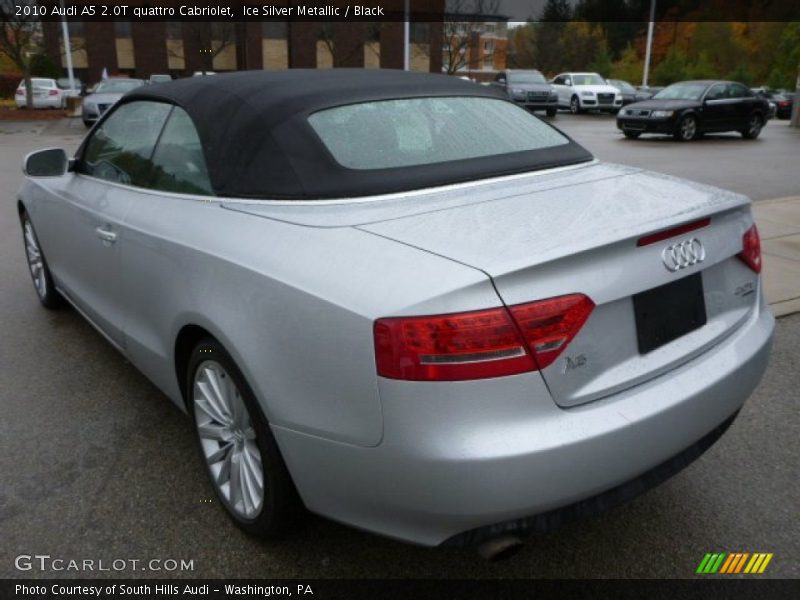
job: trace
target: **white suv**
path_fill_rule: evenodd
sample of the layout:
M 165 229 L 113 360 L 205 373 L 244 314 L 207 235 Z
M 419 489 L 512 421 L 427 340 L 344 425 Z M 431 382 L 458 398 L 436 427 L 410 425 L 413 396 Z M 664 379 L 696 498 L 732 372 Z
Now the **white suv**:
M 31 82 L 33 94 L 33 108 L 62 108 L 65 102 L 66 92 L 58 87 L 55 79 L 43 78 L 32 78 Z M 15 100 L 17 108 L 24 108 L 27 104 L 27 99 L 24 79 L 22 80 L 15 92 Z
M 567 108 L 574 114 L 587 110 L 597 110 L 615 113 L 622 107 L 622 97 L 618 89 L 610 84 L 600 75 L 596 73 L 562 73 L 555 77 L 551 83 L 558 95 L 558 108 Z

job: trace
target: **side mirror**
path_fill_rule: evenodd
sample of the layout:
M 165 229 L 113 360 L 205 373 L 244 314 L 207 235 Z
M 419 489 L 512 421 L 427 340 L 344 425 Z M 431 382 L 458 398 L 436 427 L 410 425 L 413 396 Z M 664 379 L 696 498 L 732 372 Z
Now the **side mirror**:
M 27 176 L 34 177 L 56 177 L 64 175 L 70 166 L 70 162 L 64 150 L 60 148 L 51 148 L 30 153 L 25 158 L 23 166 L 23 171 Z
M 564 79 L 564 85 L 569 86 L 573 85 L 572 84 L 570 79 L 566 79 L 565 81 Z

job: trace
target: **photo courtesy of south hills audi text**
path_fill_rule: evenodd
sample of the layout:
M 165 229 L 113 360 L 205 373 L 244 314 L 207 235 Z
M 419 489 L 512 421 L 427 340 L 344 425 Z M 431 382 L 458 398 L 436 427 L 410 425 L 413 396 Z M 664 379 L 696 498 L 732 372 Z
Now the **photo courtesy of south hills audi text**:
M 14 584 L 14 596 L 21 598 L 25 597 L 44 598 L 51 597 L 88 598 L 137 597 L 172 597 L 181 596 L 185 597 L 208 596 L 212 594 L 224 594 L 228 596 L 269 597 L 275 596 L 312 597 L 316 594 L 311 584 L 299 583 L 291 585 L 238 585 L 217 583 L 213 585 L 205 583 L 200 585 L 166 583 L 168 584 L 121 584 L 117 583 L 84 585 L 80 584 L 57 583 L 53 584 Z

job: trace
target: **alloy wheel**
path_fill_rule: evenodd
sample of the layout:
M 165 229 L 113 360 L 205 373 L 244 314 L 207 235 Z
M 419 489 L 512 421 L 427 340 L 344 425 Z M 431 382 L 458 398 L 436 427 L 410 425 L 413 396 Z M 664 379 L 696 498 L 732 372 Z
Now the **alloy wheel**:
M 576 114 L 579 112 L 580 108 L 579 100 L 577 97 L 573 97 L 570 102 L 570 111 L 572 114 Z
M 695 137 L 697 130 L 697 125 L 695 119 L 692 117 L 686 117 L 681 121 L 680 128 L 680 134 L 682 139 L 687 141 L 692 139 Z
M 753 115 L 750 119 L 748 126 L 748 132 L 750 136 L 755 137 L 760 133 L 761 125 L 761 120 L 757 115 Z
M 39 246 L 30 221 L 26 217 L 23 228 L 27 260 L 37 293 L 41 299 L 45 298 L 47 291 L 47 282 L 43 259 Z
M 193 392 L 194 416 L 202 450 L 214 484 L 231 511 L 241 518 L 250 520 L 257 517 L 264 505 L 264 472 L 261 453 L 257 444 L 255 429 L 240 392 L 233 379 L 217 361 L 207 360 L 199 365 L 194 375 Z

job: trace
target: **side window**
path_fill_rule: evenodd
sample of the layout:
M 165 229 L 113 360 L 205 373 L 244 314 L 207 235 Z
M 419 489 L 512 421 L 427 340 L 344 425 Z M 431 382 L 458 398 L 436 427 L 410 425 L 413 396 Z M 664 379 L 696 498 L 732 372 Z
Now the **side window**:
M 87 144 L 80 167 L 80 172 L 105 180 L 125 184 L 146 187 L 150 179 L 152 167 L 150 160 L 156 142 L 171 109 L 170 105 L 162 103 L 146 101 L 136 101 L 120 105 L 93 133 Z
M 731 98 L 742 98 L 751 97 L 752 95 L 749 89 L 740 84 L 736 83 L 731 83 L 733 84 L 728 84 L 729 96 Z
M 563 85 L 564 81 L 564 77 L 562 76 L 557 76 L 553 81 L 554 84 Z
M 723 84 L 716 84 L 710 89 L 705 98 L 707 100 L 717 100 L 726 98 L 725 87 Z
M 153 168 L 153 177 L 149 187 L 163 191 L 202 195 L 213 195 L 202 147 L 199 137 L 193 123 L 187 113 L 179 107 L 175 107 L 164 129 L 152 158 Z

